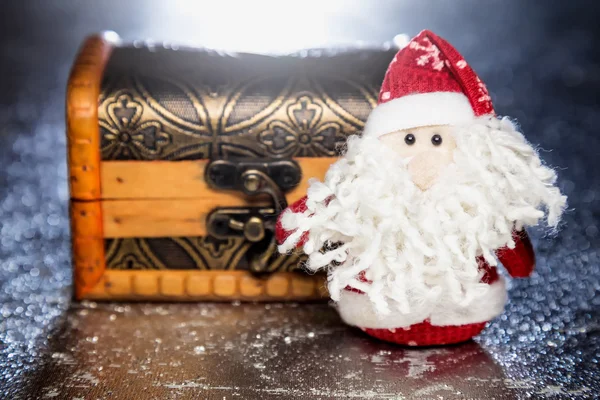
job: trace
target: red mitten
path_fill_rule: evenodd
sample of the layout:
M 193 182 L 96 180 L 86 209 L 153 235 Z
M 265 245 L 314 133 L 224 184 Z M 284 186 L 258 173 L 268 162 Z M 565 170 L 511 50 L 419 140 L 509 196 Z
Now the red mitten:
M 513 233 L 513 239 L 515 242 L 514 250 L 507 247 L 500 249 L 496 252 L 497 257 L 512 277 L 521 278 L 530 276 L 535 267 L 535 254 L 530 240 L 525 230 L 519 232 L 515 231 Z
M 280 215 L 276 223 L 276 227 L 275 232 L 276 240 L 278 244 L 282 244 L 294 231 L 288 231 L 283 228 L 281 220 L 282 217 L 285 213 L 290 211 L 296 213 L 304 212 L 307 208 L 306 204 L 307 196 L 303 197 L 291 205 L 286 208 Z M 302 247 L 308 239 L 308 235 L 309 234 L 305 233 L 298 242 L 296 246 L 298 248 Z

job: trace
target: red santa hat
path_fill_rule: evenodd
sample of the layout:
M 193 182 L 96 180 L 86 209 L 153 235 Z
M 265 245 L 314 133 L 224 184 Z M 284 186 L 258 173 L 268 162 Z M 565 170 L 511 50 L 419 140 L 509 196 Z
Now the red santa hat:
M 389 65 L 380 91 L 378 105 L 369 116 L 362 136 L 376 137 L 400 130 L 433 125 L 454 125 L 469 122 L 475 117 L 494 114 L 493 106 L 487 90 L 484 84 L 455 48 L 446 41 L 428 30 L 424 30 L 409 42 L 407 46 L 400 50 Z

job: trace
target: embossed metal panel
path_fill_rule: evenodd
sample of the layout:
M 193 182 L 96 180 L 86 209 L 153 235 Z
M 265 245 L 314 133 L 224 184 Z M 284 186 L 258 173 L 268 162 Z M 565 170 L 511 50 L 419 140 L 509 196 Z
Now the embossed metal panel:
M 224 54 L 206 50 L 183 50 L 122 47 L 114 50 L 105 72 L 98 107 L 102 160 L 152 161 L 157 160 L 171 161 L 239 157 L 260 158 L 335 157 L 348 136 L 360 133 L 371 110 L 376 105 L 378 89 L 388 64 L 395 51 L 376 49 L 326 51 L 314 50 L 301 55 L 273 56 L 246 54 Z M 248 269 L 249 258 L 260 252 L 271 252 L 267 271 L 287 271 L 298 267 L 301 256 L 280 256 L 267 246 L 268 240 L 253 245 L 242 238 L 217 239 L 212 237 L 166 237 L 162 238 L 122 238 L 105 240 L 107 269 Z
M 274 57 L 248 54 L 223 55 L 208 51 L 158 50 L 126 47 L 115 49 L 106 71 L 99 103 L 102 160 L 178 160 L 236 156 L 255 157 L 334 156 L 346 137 L 360 132 L 369 113 L 376 103 L 378 89 L 393 51 L 367 50 L 332 53 L 312 52 L 305 56 Z

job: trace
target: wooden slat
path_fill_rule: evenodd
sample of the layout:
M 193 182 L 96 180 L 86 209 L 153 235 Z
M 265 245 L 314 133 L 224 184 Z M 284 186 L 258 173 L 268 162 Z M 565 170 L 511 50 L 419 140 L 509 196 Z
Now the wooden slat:
M 103 275 L 105 268 L 105 261 L 104 240 L 102 228 L 103 226 L 100 201 L 77 201 L 71 200 L 70 205 L 71 234 L 73 255 L 74 277 L 76 296 L 80 296 L 87 291 L 94 287 Z
M 199 160 L 195 161 L 106 161 L 101 164 L 102 199 L 176 199 L 195 198 L 207 200 L 213 199 L 215 204 L 237 200 L 241 206 L 246 202 L 245 197 L 234 192 L 216 191 L 208 187 L 204 179 L 204 169 L 210 160 Z M 315 178 L 323 179 L 328 167 L 334 162 L 336 158 L 324 157 L 316 158 L 295 158 L 302 170 L 302 180 L 296 188 L 287 194 L 288 199 L 298 199 L 306 193 L 308 179 Z
M 157 161 L 149 162 L 124 162 L 112 161 L 102 163 L 102 191 L 103 195 L 102 210 L 104 234 L 106 238 L 200 236 L 207 234 L 205 222 L 207 216 L 215 207 L 261 206 L 270 206 L 270 199 L 266 196 L 250 197 L 235 191 L 220 191 L 209 188 L 204 180 L 204 169 L 208 160 L 194 161 L 166 162 Z M 302 181 L 295 189 L 286 194 L 287 202 L 291 204 L 306 194 L 309 179 L 314 177 L 323 179 L 328 167 L 336 159 L 330 158 L 300 158 L 299 162 L 303 172 Z
M 101 82 L 105 66 L 112 52 L 113 44 L 102 36 L 91 36 L 84 43 L 77 56 L 70 74 L 67 87 L 66 112 L 69 178 L 71 198 L 79 200 L 96 200 L 100 198 L 100 138 L 98 122 L 98 100 Z
M 107 200 L 102 202 L 102 211 L 105 238 L 155 237 L 202 236 L 206 234 L 205 220 L 209 212 L 216 207 L 229 207 L 243 205 L 268 206 L 270 204 L 264 201 L 260 202 L 248 203 L 233 196 L 225 196 L 217 199 L 213 198 L 183 199 L 115 200 Z
M 98 124 L 97 105 L 103 73 L 114 45 L 107 36 L 97 35 L 87 38 L 77 55 L 68 80 L 66 99 L 67 147 L 71 201 L 70 205 L 72 233 L 72 242 L 75 296 L 79 299 L 101 280 L 105 267 L 105 259 L 100 200 L 101 194 L 100 167 L 100 137 Z
M 106 270 L 100 281 L 80 298 L 99 300 L 113 300 L 206 301 L 229 301 L 233 300 L 252 301 L 307 301 L 322 300 L 328 298 L 325 278 L 322 274 L 308 275 L 297 272 L 278 272 L 263 278 L 254 276 L 249 271 L 229 271 L 219 270 L 207 271 L 193 270 L 189 271 L 173 270 L 144 271 L 114 270 Z

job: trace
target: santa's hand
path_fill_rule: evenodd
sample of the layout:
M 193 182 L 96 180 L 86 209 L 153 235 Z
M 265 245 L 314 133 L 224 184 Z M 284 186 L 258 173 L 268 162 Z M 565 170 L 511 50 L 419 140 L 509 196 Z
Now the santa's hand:
M 516 245 L 512 249 L 505 247 L 496 251 L 496 255 L 507 271 L 512 277 L 519 278 L 529 277 L 535 268 L 535 254 L 530 240 L 525 230 L 520 231 L 513 231 L 513 239 Z
M 291 205 L 286 208 L 279 216 L 276 224 L 275 235 L 278 245 L 282 245 L 296 230 L 287 230 L 283 227 L 282 220 L 283 216 L 288 213 L 301 213 L 307 210 L 306 202 L 307 200 L 307 196 L 303 197 Z M 300 238 L 296 244 L 296 248 L 301 248 L 305 244 L 308 239 L 308 232 L 305 232 Z

